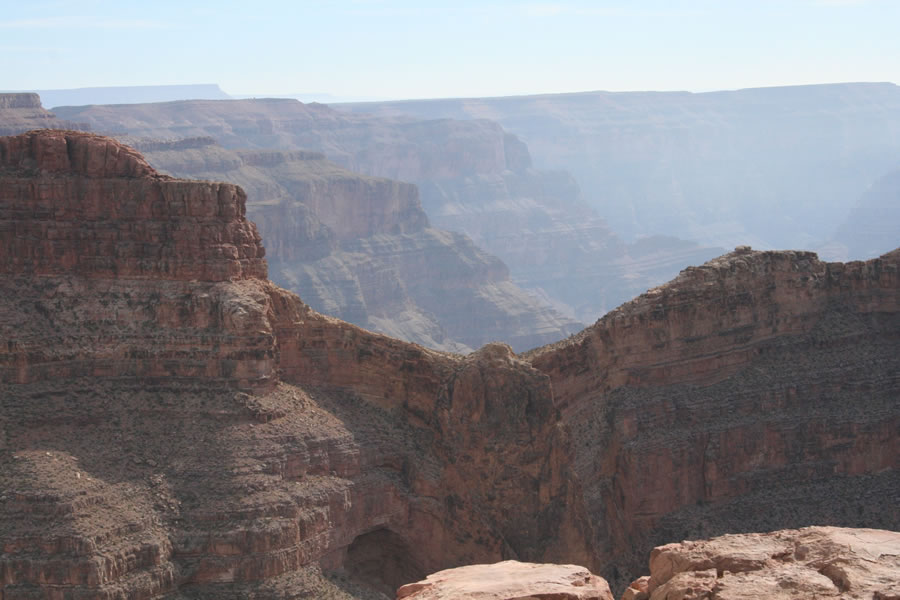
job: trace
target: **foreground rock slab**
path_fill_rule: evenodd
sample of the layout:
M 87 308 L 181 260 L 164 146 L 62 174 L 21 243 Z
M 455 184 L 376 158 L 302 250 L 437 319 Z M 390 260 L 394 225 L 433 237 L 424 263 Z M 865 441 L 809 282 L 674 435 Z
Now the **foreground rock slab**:
M 763 534 L 726 535 L 708 540 L 673 543 L 653 549 L 650 560 L 651 575 L 635 581 L 623 595 L 623 600 L 674 600 L 691 599 L 730 600 L 757 598 L 805 600 L 825 598 L 870 599 L 900 599 L 900 533 L 885 530 L 826 527 L 809 527 Z
M 400 587 L 397 592 L 397 599 L 418 600 L 439 600 L 461 598 L 484 600 L 542 599 L 551 600 L 612 600 L 612 595 L 606 581 L 580 566 L 570 565 L 525 563 L 511 560 L 492 564 L 473 565 L 440 571 L 428 576 L 425 580 Z

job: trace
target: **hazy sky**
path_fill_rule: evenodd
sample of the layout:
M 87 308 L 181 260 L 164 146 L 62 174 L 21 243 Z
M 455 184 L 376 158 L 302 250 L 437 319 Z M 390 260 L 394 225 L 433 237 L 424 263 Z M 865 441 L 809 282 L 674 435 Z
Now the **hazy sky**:
M 231 94 L 330 93 L 338 96 L 401 98 L 501 95 L 596 90 L 701 90 L 840 81 L 900 81 L 900 0 L 621 0 L 521 2 L 504 1 L 456 2 L 359 0 L 282 2 L 261 0 L 194 2 L 187 0 L 124 1 L 0 0 L 0 89 L 46 89 L 95 86 L 217 83 Z

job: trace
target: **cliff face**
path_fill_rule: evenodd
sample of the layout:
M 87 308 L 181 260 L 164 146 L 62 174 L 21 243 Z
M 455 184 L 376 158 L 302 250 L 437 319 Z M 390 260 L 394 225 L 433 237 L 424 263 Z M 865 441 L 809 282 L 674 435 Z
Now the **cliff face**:
M 322 569 L 343 568 L 357 585 L 384 591 L 446 567 L 511 558 L 587 563 L 593 555 L 579 489 L 567 468 L 573 451 L 552 401 L 549 378 L 516 358 L 505 345 L 491 345 L 467 357 L 438 353 L 372 333 L 315 312 L 265 279 L 265 262 L 254 226 L 244 218 L 244 194 L 234 185 L 179 181 L 156 174 L 139 155 L 108 139 L 79 133 L 45 131 L 0 141 L 0 224 L 14 244 L 5 249 L 0 305 L 0 539 L 0 591 L 3 597 L 143 598 L 347 596 L 350 582 L 323 576 Z M 183 230 L 192 230 L 204 243 L 185 243 Z M 73 216 L 75 203 L 84 207 L 82 221 Z M 93 213 L 108 215 L 101 230 Z
M 532 352 L 527 359 L 552 379 L 555 401 L 572 430 L 576 462 L 603 563 L 611 559 L 617 566 L 602 573 L 619 585 L 629 579 L 653 544 L 732 531 L 760 531 L 822 522 L 852 526 L 900 527 L 897 507 L 883 501 L 900 493 L 897 389 L 900 288 L 900 250 L 867 262 L 825 263 L 809 252 L 758 252 L 741 247 L 627 303 L 569 341 Z
M 895 167 L 900 144 L 900 87 L 889 83 L 854 83 L 767 88 L 703 93 L 671 92 L 593 92 L 533 96 L 409 101 L 342 105 L 342 109 L 389 118 L 403 115 L 420 119 L 491 119 L 526 141 L 539 169 L 566 169 L 577 179 L 588 203 L 618 232 L 630 239 L 643 235 L 672 235 L 709 245 L 730 247 L 743 244 L 774 248 L 811 248 L 829 238 L 845 217 L 861 190 Z
M 414 185 L 351 173 L 325 160 L 321 154 L 299 151 L 230 151 L 202 138 L 167 143 L 140 141 L 152 163 L 169 172 L 185 177 L 232 181 L 247 190 L 250 199 L 248 209 L 266 241 L 272 280 L 300 294 L 313 307 L 356 324 L 437 349 L 467 351 L 500 338 L 520 351 L 563 338 L 577 330 L 579 325 L 519 288 L 510 279 L 507 268 L 499 260 L 477 249 L 467 237 L 431 228 Z
M 494 122 L 483 119 L 461 121 L 449 119 L 416 120 L 405 117 L 380 117 L 336 111 L 322 105 L 306 105 L 290 100 L 245 100 L 214 102 L 208 101 L 122 106 L 69 107 L 60 114 L 90 123 L 93 129 L 152 137 L 214 136 L 226 148 L 309 149 L 320 151 L 343 167 L 366 174 L 412 182 L 419 186 L 425 211 L 435 227 L 464 234 L 509 265 L 512 282 L 550 301 L 569 317 L 588 323 L 612 308 L 676 274 L 680 268 L 720 255 L 721 250 L 663 237 L 653 239 L 656 252 L 643 252 L 643 246 L 628 246 L 581 198 L 578 186 L 568 173 L 534 169 L 527 145 Z
M 51 128 L 58 129 L 75 128 L 74 124 L 59 119 L 52 113 L 42 107 L 40 96 L 34 93 L 0 93 L 0 135 L 5 136 L 23 132 L 37 128 Z

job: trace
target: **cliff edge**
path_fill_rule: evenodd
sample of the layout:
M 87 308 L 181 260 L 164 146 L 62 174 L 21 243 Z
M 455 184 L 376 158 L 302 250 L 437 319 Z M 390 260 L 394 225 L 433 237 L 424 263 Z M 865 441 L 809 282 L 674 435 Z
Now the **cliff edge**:
M 260 238 L 245 216 L 245 196 L 236 185 L 177 180 L 156 174 L 138 154 L 113 140 L 76 132 L 40 131 L 0 140 L 0 229 L 4 243 L 0 276 L 0 548 L 0 589 L 4 598 L 64 595 L 75 598 L 324 597 L 371 597 L 445 567 L 510 558 L 585 563 L 592 559 L 578 487 L 568 471 L 572 448 L 554 407 L 548 378 L 516 358 L 506 345 L 489 346 L 467 357 L 441 353 L 374 334 L 316 312 L 268 281 Z

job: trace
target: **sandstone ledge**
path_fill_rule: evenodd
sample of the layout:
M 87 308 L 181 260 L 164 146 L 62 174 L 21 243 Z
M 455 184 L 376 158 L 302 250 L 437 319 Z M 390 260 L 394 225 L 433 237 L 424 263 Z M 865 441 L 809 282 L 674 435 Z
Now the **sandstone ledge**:
M 397 592 L 397 599 L 416 600 L 437 600 L 465 598 L 475 600 L 612 600 L 611 592 L 605 580 L 590 573 L 587 569 L 574 565 L 543 564 L 527 563 L 510 560 L 492 564 L 471 565 L 441 571 L 428 576 L 425 580 L 400 587 Z
M 657 547 L 651 554 L 649 579 L 644 577 L 632 584 L 623 596 L 623 600 L 727 599 L 750 598 L 791 599 L 795 600 L 833 598 L 886 600 L 900 598 L 900 533 L 885 530 L 826 527 L 809 527 L 801 529 L 776 531 L 772 533 L 727 535 L 703 541 L 689 541 Z

